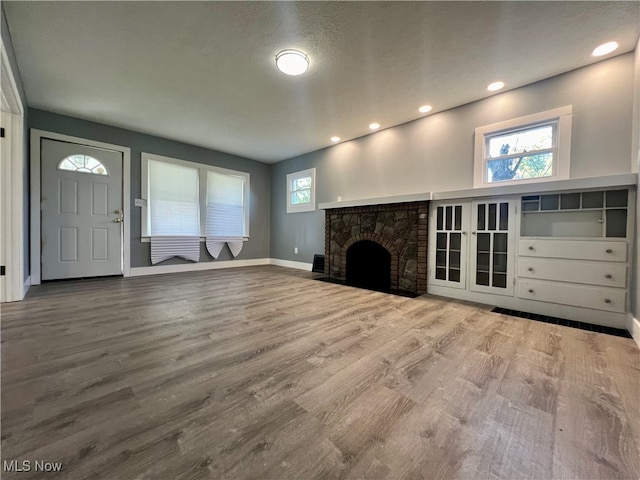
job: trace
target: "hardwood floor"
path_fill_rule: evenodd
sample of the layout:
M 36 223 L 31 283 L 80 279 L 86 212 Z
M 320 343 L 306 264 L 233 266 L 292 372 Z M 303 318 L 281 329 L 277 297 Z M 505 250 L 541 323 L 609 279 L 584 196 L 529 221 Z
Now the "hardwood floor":
M 589 479 L 640 478 L 640 352 L 632 340 L 491 313 L 489 307 L 428 296 L 411 299 L 315 281 L 310 273 L 270 266 L 146 277 L 63 282 L 33 287 L 24 302 L 2 305 L 2 461 L 30 461 L 30 472 L 3 472 L 2 478 L 129 479 L 287 479 L 340 478 Z M 62 462 L 61 473 L 35 472 L 35 461 Z

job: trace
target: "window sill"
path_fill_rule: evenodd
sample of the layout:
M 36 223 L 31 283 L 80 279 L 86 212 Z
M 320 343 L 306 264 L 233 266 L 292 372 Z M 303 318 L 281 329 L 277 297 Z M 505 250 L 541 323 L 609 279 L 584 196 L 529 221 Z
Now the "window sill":
M 149 236 L 142 236 L 140 240 L 141 243 L 150 243 L 151 241 L 151 237 Z M 200 236 L 200 242 L 203 243 L 206 241 L 206 237 Z M 243 241 L 245 242 L 249 240 L 250 237 L 243 237 Z

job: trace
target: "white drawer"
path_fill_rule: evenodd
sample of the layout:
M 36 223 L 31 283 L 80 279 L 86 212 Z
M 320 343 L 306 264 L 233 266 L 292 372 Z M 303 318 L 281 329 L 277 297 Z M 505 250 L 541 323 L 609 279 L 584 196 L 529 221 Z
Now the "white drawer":
M 627 279 L 627 268 L 626 264 L 610 262 L 587 262 L 572 260 L 554 260 L 521 256 L 518 260 L 518 276 L 521 277 L 595 285 L 625 288 Z
M 625 313 L 626 290 L 622 289 L 603 287 L 596 287 L 567 283 L 525 279 L 519 279 L 518 294 L 520 298 L 574 306 L 621 313 Z
M 601 260 L 617 262 L 626 262 L 627 258 L 627 242 L 612 241 L 558 240 L 536 239 L 521 239 L 519 241 L 519 256 L 539 257 L 573 259 L 584 260 Z

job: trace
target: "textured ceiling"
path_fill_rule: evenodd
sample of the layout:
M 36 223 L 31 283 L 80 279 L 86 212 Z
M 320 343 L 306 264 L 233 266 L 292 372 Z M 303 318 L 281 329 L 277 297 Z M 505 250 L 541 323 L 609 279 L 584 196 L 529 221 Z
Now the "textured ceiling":
M 375 120 L 385 128 L 419 118 L 418 106 L 429 103 L 436 112 L 489 96 L 485 86 L 495 80 L 503 80 L 509 90 L 598 61 L 589 54 L 597 44 L 616 39 L 621 47 L 615 54 L 632 51 L 640 33 L 640 2 L 63 2 L 4 2 L 4 6 L 29 106 L 170 138 L 266 162 L 274 162 L 332 145 L 329 137 L 337 135 L 346 140 L 369 134 L 368 125 Z M 305 51 L 312 62 L 307 74 L 297 77 L 284 76 L 275 69 L 275 54 L 288 47 Z

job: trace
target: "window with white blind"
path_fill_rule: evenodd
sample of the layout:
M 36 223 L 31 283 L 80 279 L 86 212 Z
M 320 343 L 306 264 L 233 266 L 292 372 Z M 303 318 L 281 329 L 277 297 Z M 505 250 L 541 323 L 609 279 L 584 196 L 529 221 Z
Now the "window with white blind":
M 207 171 L 207 209 L 206 236 L 225 238 L 236 238 L 245 236 L 244 201 L 244 189 L 245 178 L 242 176 L 225 174 L 213 171 Z
M 247 173 L 150 154 L 142 153 L 142 237 L 159 236 L 192 236 L 228 238 L 245 238 L 249 236 L 249 187 L 250 175 Z
M 198 169 L 149 159 L 148 166 L 148 190 L 147 201 L 149 236 L 200 236 L 200 228 L 199 177 Z

